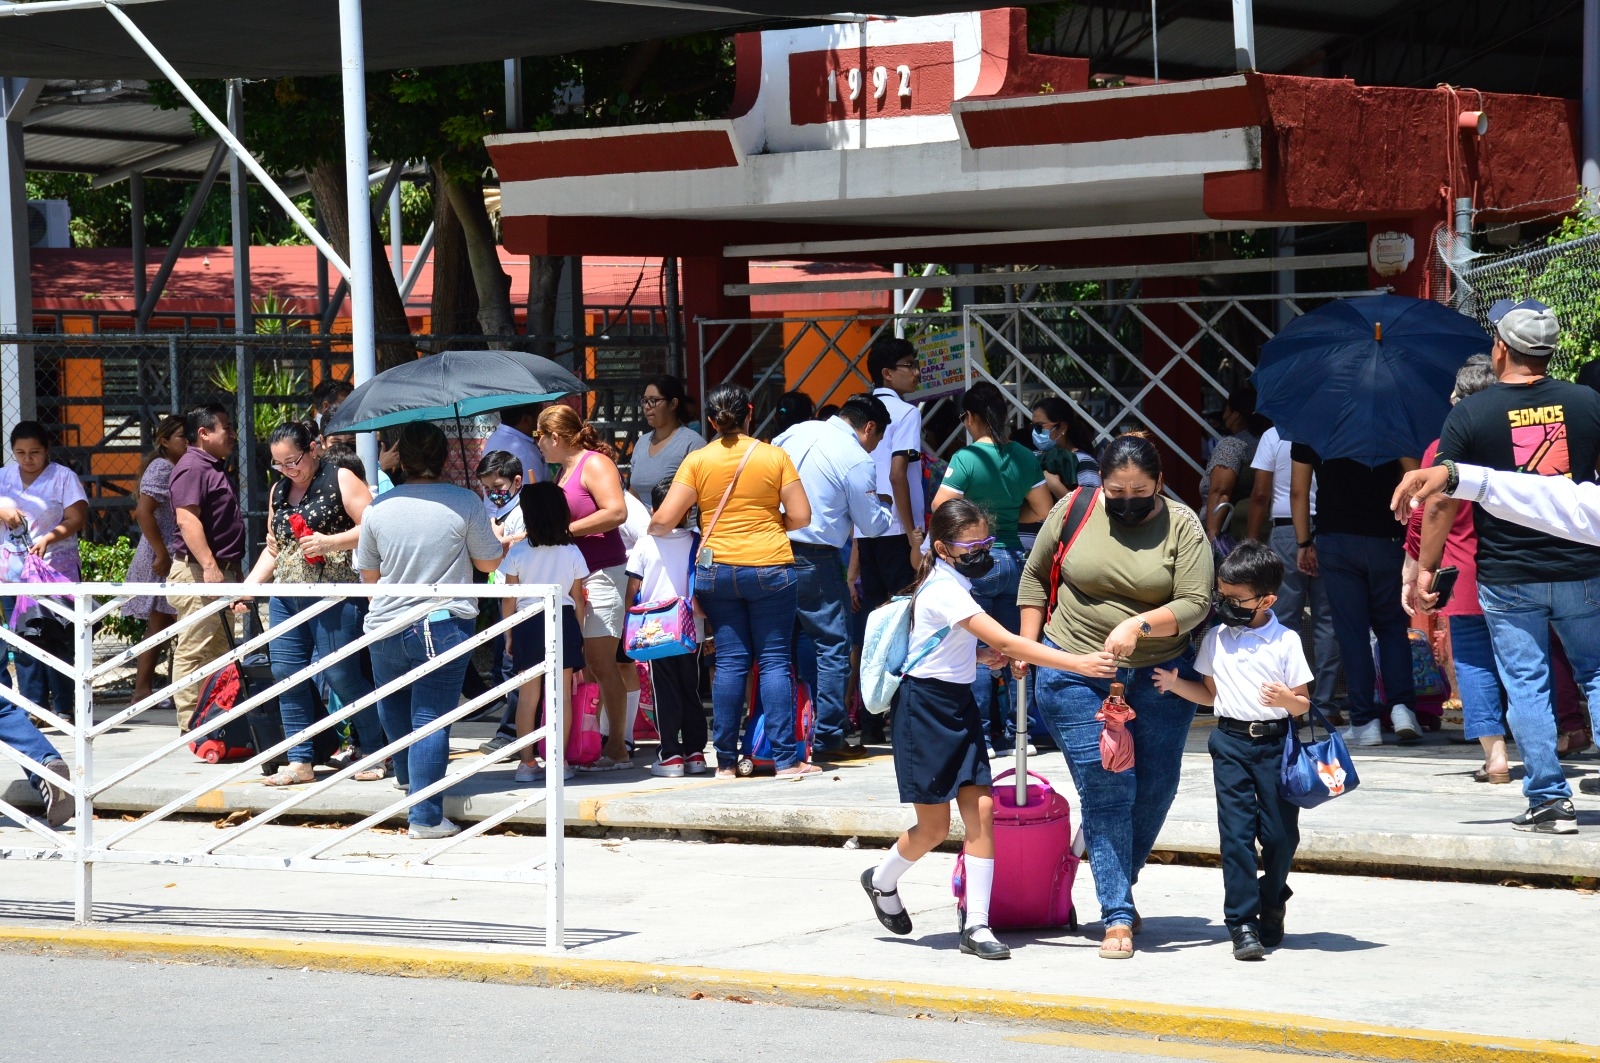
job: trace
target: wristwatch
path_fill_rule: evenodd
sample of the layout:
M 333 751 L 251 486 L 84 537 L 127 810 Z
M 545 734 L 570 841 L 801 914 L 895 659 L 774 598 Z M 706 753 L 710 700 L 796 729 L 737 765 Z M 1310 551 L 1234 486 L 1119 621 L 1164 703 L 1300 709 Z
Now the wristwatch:
M 1296 544 L 1299 549 L 1308 549 L 1314 547 L 1314 540 L 1307 540 Z
M 1153 631 L 1151 624 L 1146 620 L 1141 618 L 1139 622 L 1140 633 L 1141 637 L 1148 637 L 1152 635 Z
M 1443 459 L 1437 463 L 1447 470 L 1447 477 L 1444 487 L 1444 493 L 1452 497 L 1460 485 L 1459 469 L 1454 461 L 1449 459 Z

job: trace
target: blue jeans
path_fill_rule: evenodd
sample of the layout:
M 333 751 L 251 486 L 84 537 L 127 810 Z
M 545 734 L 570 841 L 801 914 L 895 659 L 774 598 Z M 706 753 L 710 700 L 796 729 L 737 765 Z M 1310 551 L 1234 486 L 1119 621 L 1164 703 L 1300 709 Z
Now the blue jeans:
M 471 655 L 465 653 L 378 701 L 384 730 L 396 739 L 426 725 L 459 705 L 463 677 Z M 471 638 L 475 628 L 473 619 L 451 619 L 435 622 L 418 621 L 400 633 L 374 643 L 370 649 L 375 682 L 379 687 L 403 676 L 430 660 L 424 628 L 430 628 L 435 655 L 444 653 Z M 422 789 L 444 777 L 449 756 L 449 728 L 445 727 L 411 745 L 406 753 L 395 757 L 396 777 L 404 787 Z M 436 827 L 444 817 L 442 792 L 416 804 L 408 811 L 411 825 Z
M 1448 617 L 1452 654 L 1458 694 L 1463 706 L 1464 736 L 1469 742 L 1488 737 L 1499 737 L 1505 734 L 1506 696 L 1497 673 L 1493 645 L 1487 619 L 1482 615 L 1457 615 Z
M 42 764 L 61 759 L 61 755 L 52 744 L 31 721 L 25 711 L 5 700 L 0 700 L 0 742 Z M 36 789 L 40 789 L 40 781 L 34 772 L 25 772 L 28 780 Z M 4 672 L 0 669 L 0 685 L 5 685 Z M 9 758 L 4 758 L 7 763 L 12 763 Z
M 1600 576 L 1589 580 L 1491 586 L 1480 584 L 1479 596 L 1493 643 L 1495 660 L 1508 697 L 1508 723 L 1525 765 L 1524 792 L 1532 806 L 1572 795 L 1556 754 L 1557 728 L 1552 692 L 1550 631 L 1553 627 L 1567 653 L 1577 681 L 1588 697 L 1591 715 L 1600 720 Z
M 359 601 L 349 598 L 295 628 L 274 634 L 269 646 L 273 677 L 281 683 L 314 662 L 329 656 L 361 636 L 362 612 Z M 359 652 L 328 667 L 319 673 L 342 704 L 350 704 L 372 692 L 373 686 L 362 672 Z M 284 690 L 278 699 L 285 735 L 292 736 L 314 723 L 316 693 L 312 678 Z M 359 746 L 366 752 L 374 752 L 386 744 L 376 707 L 369 707 L 354 717 L 353 724 Z M 269 601 L 269 621 L 274 632 L 319 600 L 300 597 L 272 597 Z M 308 739 L 288 749 L 289 762 L 309 764 L 314 760 L 313 741 Z
M 810 681 L 816 714 L 815 746 L 819 752 L 843 749 L 848 728 L 847 695 L 850 672 L 850 606 L 842 559 L 838 549 L 794 543 L 794 571 L 797 587 L 797 618 L 802 637 L 798 642 L 810 642 L 812 651 L 808 656 L 800 646 L 800 673 Z
M 1161 694 L 1153 684 L 1153 668 L 1120 669 L 1116 679 L 1126 685 L 1125 697 L 1137 716 L 1127 725 L 1135 747 L 1135 768 L 1115 774 L 1102 767 L 1099 743 L 1103 725 L 1094 718 L 1109 691 L 1111 680 L 1091 679 L 1070 672 L 1035 668 L 1034 685 L 1040 706 L 1058 746 L 1063 750 L 1079 795 L 1080 813 L 1104 926 L 1131 925 L 1134 913 L 1132 889 L 1161 829 L 1178 788 L 1185 744 L 1196 706 L 1173 694 Z M 1196 678 L 1187 654 L 1162 667 L 1178 667 L 1185 677 Z
M 1340 648 L 1334 631 L 1332 615 L 1325 581 L 1322 577 L 1310 578 L 1297 570 L 1298 549 L 1295 528 L 1287 525 L 1271 529 L 1270 544 L 1285 565 L 1285 575 L 1272 611 L 1280 622 L 1312 645 L 1316 661 L 1314 682 L 1310 692 L 1314 706 L 1325 712 L 1333 711 L 1340 664 Z M 1305 611 L 1309 603 L 1310 631 L 1305 630 Z
M 1317 558 L 1330 602 L 1333 623 L 1346 673 L 1350 724 L 1363 725 L 1379 718 L 1380 710 L 1376 696 L 1376 674 L 1368 631 L 1376 634 L 1387 705 L 1414 705 L 1415 697 L 1407 617 L 1399 601 L 1404 554 L 1401 541 L 1346 534 L 1317 534 L 1316 541 Z
M 982 610 L 1011 632 L 1017 631 L 1020 623 L 1020 611 L 1017 601 L 1021 570 L 1026 558 L 1021 552 L 996 545 L 992 552 L 995 562 L 991 571 L 982 578 L 972 581 L 971 595 Z M 1000 673 L 1008 695 L 1002 705 L 996 696 L 993 673 L 981 666 L 971 688 L 991 745 L 1008 749 L 1014 744 L 1017 686 L 1008 669 Z M 1036 699 L 1030 707 L 1031 730 L 1043 731 L 1044 725 L 1038 714 Z
M 794 735 L 795 693 L 789 656 L 797 609 L 798 588 L 793 566 L 741 566 L 717 563 L 697 575 L 697 597 L 711 627 L 716 647 L 716 669 L 713 687 L 713 743 L 719 769 L 732 767 L 737 762 L 740 728 L 752 664 L 759 668 L 759 695 L 776 768 L 781 770 L 801 762 Z
M 17 689 L 38 706 L 50 710 L 65 719 L 71 720 L 75 713 L 75 685 L 71 676 L 59 671 L 21 651 L 11 651 L 16 671 Z M 69 645 L 56 648 L 58 657 L 70 663 L 73 659 L 74 649 L 70 643 L 71 631 L 69 625 L 68 632 Z M 0 600 L 6 618 L 14 615 L 17 599 L 9 597 Z M 3 660 L 4 650 L 0 650 L 0 672 L 3 672 Z M 0 685 L 11 685 L 4 679 L 0 679 Z

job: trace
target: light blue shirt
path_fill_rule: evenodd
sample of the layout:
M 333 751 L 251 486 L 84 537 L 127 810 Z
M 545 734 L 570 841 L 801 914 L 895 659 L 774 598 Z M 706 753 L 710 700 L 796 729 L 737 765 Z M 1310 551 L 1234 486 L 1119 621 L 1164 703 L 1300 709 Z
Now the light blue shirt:
M 809 421 L 798 423 L 774 439 L 773 443 L 786 451 L 794 462 L 811 506 L 812 520 L 808 527 L 789 533 L 793 542 L 841 548 L 848 544 L 856 527 L 865 536 L 880 536 L 888 532 L 893 516 L 892 508 L 879 500 L 877 467 L 872 456 L 861 445 L 853 427 L 839 416 L 826 421 Z

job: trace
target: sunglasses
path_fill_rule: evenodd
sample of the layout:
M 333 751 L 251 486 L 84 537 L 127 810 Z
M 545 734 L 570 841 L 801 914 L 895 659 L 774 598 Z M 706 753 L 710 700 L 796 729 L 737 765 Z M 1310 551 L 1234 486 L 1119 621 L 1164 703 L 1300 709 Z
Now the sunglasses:
M 992 535 L 981 540 L 970 542 L 950 542 L 948 546 L 965 549 L 972 553 L 991 550 L 996 541 L 996 537 Z

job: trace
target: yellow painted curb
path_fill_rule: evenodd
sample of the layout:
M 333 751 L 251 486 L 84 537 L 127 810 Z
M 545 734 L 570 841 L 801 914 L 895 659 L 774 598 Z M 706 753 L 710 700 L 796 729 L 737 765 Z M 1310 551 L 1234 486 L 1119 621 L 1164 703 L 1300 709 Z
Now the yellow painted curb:
M 984 1017 L 1036 1024 L 1078 1026 L 1126 1034 L 1404 1063 L 1600 1063 L 1600 1047 L 1550 1041 L 1358 1024 L 1298 1015 L 896 982 L 549 956 L 525 953 L 492 953 L 319 941 L 183 935 L 125 931 L 0 926 L 0 949 L 81 952 L 124 958 L 225 962 L 359 974 L 417 977 L 629 992 L 662 991 L 718 997 L 734 995 L 798 1006 L 855 1009 L 894 1014 L 915 1013 Z

